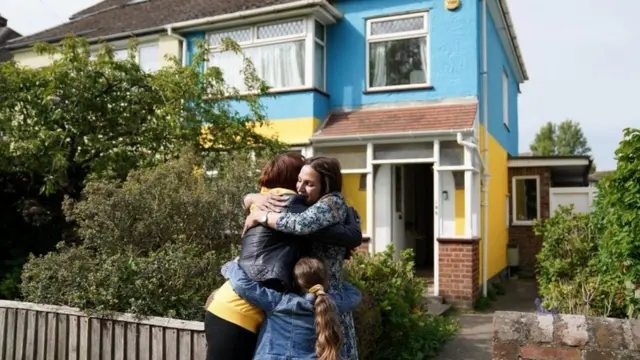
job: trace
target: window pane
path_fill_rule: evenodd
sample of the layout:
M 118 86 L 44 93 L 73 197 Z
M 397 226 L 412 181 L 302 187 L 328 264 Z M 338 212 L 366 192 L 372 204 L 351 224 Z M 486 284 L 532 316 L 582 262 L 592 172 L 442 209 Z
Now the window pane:
M 426 37 L 419 37 L 410 39 L 394 40 L 371 43 L 369 50 L 369 76 L 370 87 L 377 87 L 419 84 L 427 84 L 426 73 L 428 57 L 427 44 Z
M 374 144 L 374 160 L 383 160 L 406 159 L 429 158 L 433 158 L 433 144 L 430 142 L 426 142 L 422 143 L 415 143 L 393 144 Z
M 538 198 L 537 179 L 516 179 L 514 192 L 516 209 L 516 221 L 532 221 L 536 219 L 538 215 Z
M 120 50 L 115 50 L 113 51 L 114 59 L 117 60 L 124 60 L 128 58 L 129 50 L 127 49 L 118 49 Z
M 296 20 L 287 22 L 271 24 L 258 27 L 257 35 L 259 39 L 264 39 L 280 37 L 294 35 L 303 34 L 305 33 L 304 29 L 305 21 L 303 20 Z
M 371 23 L 371 35 L 376 35 L 391 34 L 411 31 L 422 30 L 425 28 L 424 16 L 421 16 L 409 18 L 397 19 L 393 20 L 377 21 Z
M 366 146 L 346 146 L 344 147 L 324 147 L 314 148 L 314 156 L 322 156 L 334 158 L 340 162 L 342 170 L 357 169 L 366 169 Z
M 278 88 L 299 87 L 304 85 L 305 77 L 305 46 L 304 41 L 298 41 L 268 45 L 246 49 L 245 52 L 253 61 L 259 75 L 267 84 L 273 88 Z
M 158 45 L 147 45 L 139 47 L 139 64 L 143 71 L 150 72 L 156 71 L 160 69 L 160 58 L 159 49 Z
M 325 75 L 324 52 L 324 46 L 316 42 L 315 45 L 314 55 L 315 57 L 314 82 L 314 86 L 319 89 L 324 90 L 325 88 L 324 83 Z
M 214 52 L 209 55 L 209 65 L 219 67 L 223 74 L 227 86 L 234 87 L 241 91 L 245 90 L 244 79 L 242 72 L 243 66 L 243 60 L 242 56 L 231 51 L 227 51 L 223 52 Z
M 325 27 L 324 25 L 317 21 L 315 21 L 315 37 L 319 40 L 324 42 L 325 38 Z
M 445 166 L 459 166 L 464 165 L 464 148 L 458 144 L 454 141 L 442 141 L 440 147 L 440 165 Z
M 209 42 L 211 46 L 218 46 L 222 44 L 222 39 L 228 37 L 238 43 L 249 42 L 252 40 L 252 35 L 251 29 L 239 29 L 237 30 L 233 30 L 215 33 L 209 35 Z
M 305 77 L 305 52 L 304 41 L 292 42 L 268 45 L 243 49 L 245 55 L 250 58 L 253 62 L 259 77 L 268 83 L 271 87 L 276 89 L 303 86 Z M 244 84 L 244 77 L 242 73 L 243 65 L 242 55 L 236 54 L 230 51 L 224 52 L 214 52 L 210 57 L 210 63 L 211 65 L 220 67 L 223 72 L 226 83 L 241 90 L 245 89 Z

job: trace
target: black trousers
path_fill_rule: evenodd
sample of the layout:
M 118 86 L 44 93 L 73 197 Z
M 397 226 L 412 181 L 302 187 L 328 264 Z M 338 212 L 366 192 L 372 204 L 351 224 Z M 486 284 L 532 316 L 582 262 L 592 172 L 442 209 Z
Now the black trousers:
M 207 360 L 252 360 L 257 343 L 257 334 L 250 331 L 240 326 L 225 320 L 207 311 L 205 314 L 205 329 L 207 344 Z

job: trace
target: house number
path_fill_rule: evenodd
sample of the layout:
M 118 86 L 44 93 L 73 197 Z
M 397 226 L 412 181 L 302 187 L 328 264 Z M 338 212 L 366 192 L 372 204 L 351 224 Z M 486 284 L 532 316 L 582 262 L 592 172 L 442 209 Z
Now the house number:
M 459 8 L 461 4 L 461 0 L 445 0 L 445 5 L 446 9 L 451 11 L 455 10 Z

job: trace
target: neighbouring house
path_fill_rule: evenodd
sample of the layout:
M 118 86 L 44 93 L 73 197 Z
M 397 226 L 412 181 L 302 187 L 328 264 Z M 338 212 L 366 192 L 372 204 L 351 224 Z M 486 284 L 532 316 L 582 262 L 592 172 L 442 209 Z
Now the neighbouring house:
M 21 36 L 20 34 L 8 26 L 8 20 L 1 15 L 0 16 L 0 62 L 9 61 L 12 57 L 11 52 L 3 48 L 7 42 L 13 39 L 18 38 Z
M 213 47 L 209 63 L 223 69 L 228 83 L 243 88 L 237 55 L 217 50 L 222 38 L 229 37 L 238 42 L 255 63 L 261 76 L 271 85 L 277 97 L 264 99 L 270 123 L 259 131 L 275 135 L 305 156 L 324 155 L 339 159 L 343 167 L 345 198 L 359 210 L 366 239 L 364 249 L 373 252 L 382 251 L 391 243 L 399 250 L 414 248 L 417 273 L 433 278 L 432 293 L 454 303 L 471 305 L 489 281 L 507 269 L 507 247 L 510 237 L 510 163 L 518 156 L 518 88 L 528 77 L 506 0 L 232 0 L 105 0 L 74 15 L 66 24 L 10 42 L 15 59 L 25 65 L 42 66 L 51 60 L 37 55 L 28 47 L 37 41 L 57 42 L 68 33 L 86 37 L 94 43 L 107 41 L 124 51 L 127 39 L 135 35 L 142 44 L 138 58 L 142 66 L 151 70 L 163 65 L 165 55 L 175 55 L 188 65 L 198 40 L 208 40 Z
M 589 178 L 588 178 L 590 186 L 594 186 L 603 178 L 613 173 L 615 171 L 612 170 L 608 171 L 596 171 L 589 175 Z
M 592 160 L 590 156 L 538 156 L 531 155 L 508 159 L 508 196 L 506 201 L 507 213 L 503 226 L 509 229 L 509 246 L 517 250 L 517 262 L 511 265 L 518 268 L 520 275 L 531 276 L 535 275 L 536 256 L 542 248 L 543 239 L 534 233 L 533 225 L 536 220 L 549 218 L 560 205 L 574 205 L 574 212 L 586 213 L 591 211 L 592 202 L 595 195 L 595 188 L 589 186 L 590 180 L 589 172 L 592 165 Z

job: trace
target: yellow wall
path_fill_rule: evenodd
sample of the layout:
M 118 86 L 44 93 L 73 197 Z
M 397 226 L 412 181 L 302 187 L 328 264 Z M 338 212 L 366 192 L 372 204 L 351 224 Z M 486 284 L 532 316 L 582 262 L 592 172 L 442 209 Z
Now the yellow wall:
M 266 136 L 276 136 L 279 140 L 289 144 L 308 144 L 310 136 L 311 137 L 319 123 L 319 121 L 311 116 L 307 118 L 285 119 L 274 120 L 266 122 L 264 125 L 255 130 L 260 134 Z
M 454 197 L 455 205 L 455 234 L 458 236 L 465 236 L 465 193 L 464 189 L 456 189 Z
M 165 35 L 152 37 L 142 38 L 137 39 L 142 43 L 151 43 L 157 41 L 159 46 L 159 55 L 163 65 L 170 64 L 165 60 L 165 56 L 175 56 L 179 58 L 181 57 L 181 47 L 180 40 Z M 31 49 L 13 51 L 13 57 L 15 61 L 25 66 L 36 68 L 48 65 L 52 62 L 53 58 L 46 55 L 39 55 Z M 127 41 L 121 41 L 115 46 L 127 46 Z
M 366 208 L 366 190 L 360 190 L 360 174 L 345 174 L 342 176 L 343 184 L 343 194 L 349 206 L 354 207 L 359 213 L 361 220 L 361 228 L 364 234 L 366 230 L 366 215 L 367 217 Z
M 496 275 L 507 266 L 507 261 L 506 254 L 508 239 L 508 229 L 506 223 L 506 201 L 508 193 L 508 178 L 507 153 L 505 149 L 489 134 L 488 144 L 489 156 L 488 162 L 490 174 L 488 200 L 489 198 L 488 241 L 488 279 Z M 481 236 L 484 237 L 484 209 L 481 208 Z M 480 125 L 480 135 L 481 149 L 484 145 L 484 130 L 482 125 Z M 482 259 L 484 258 L 483 251 L 484 244 L 481 244 L 480 253 L 480 259 L 481 269 L 483 269 Z M 482 270 L 480 277 L 479 282 L 482 282 Z M 483 237 L 481 241 L 486 241 Z

